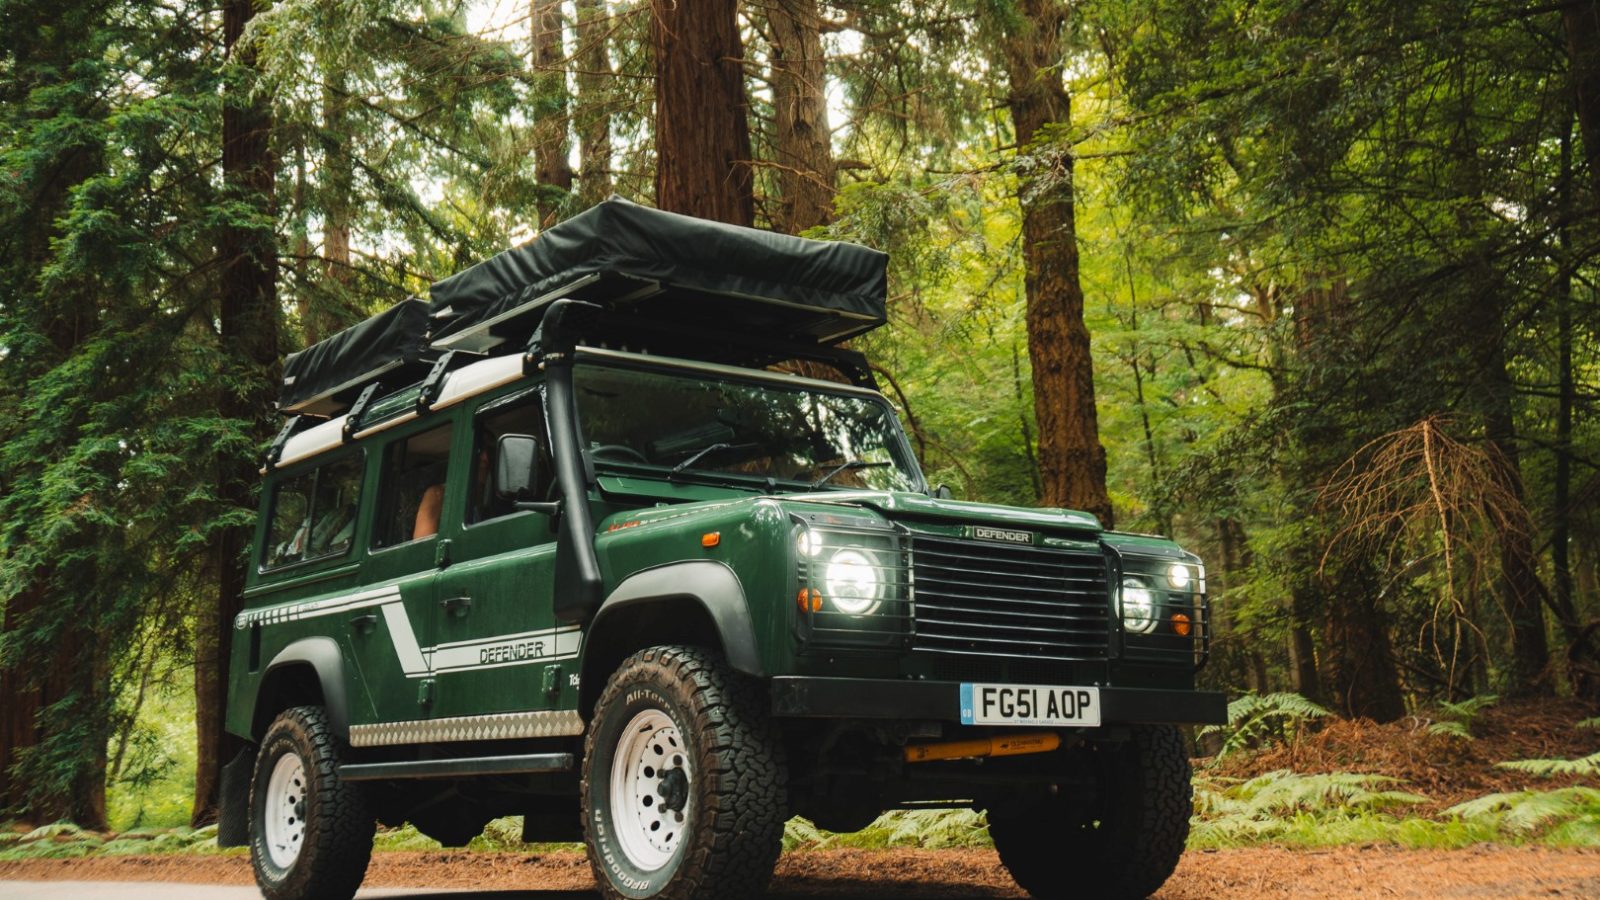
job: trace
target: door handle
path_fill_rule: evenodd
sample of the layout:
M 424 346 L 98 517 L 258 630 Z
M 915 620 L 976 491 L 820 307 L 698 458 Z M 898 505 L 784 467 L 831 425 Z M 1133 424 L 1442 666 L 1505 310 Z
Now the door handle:
M 441 600 L 440 604 L 447 614 L 457 618 L 464 617 L 470 610 L 472 603 L 471 596 L 458 596 Z
M 353 617 L 350 621 L 351 629 L 360 634 L 369 634 L 374 631 L 377 623 L 377 615 L 369 613 Z

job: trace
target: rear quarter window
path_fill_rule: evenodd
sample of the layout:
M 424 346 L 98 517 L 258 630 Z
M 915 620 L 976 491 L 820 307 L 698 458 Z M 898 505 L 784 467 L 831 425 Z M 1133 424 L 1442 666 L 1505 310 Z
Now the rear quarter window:
M 326 463 L 308 472 L 279 481 L 272 489 L 271 516 L 261 562 L 263 569 L 271 569 L 299 562 L 345 554 L 353 544 L 360 499 L 362 468 L 360 456 L 349 456 Z

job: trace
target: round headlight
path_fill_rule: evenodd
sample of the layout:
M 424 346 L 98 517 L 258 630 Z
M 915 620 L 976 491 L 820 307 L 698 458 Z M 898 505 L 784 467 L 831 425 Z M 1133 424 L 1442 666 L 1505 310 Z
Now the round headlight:
M 1142 580 L 1132 577 L 1125 577 L 1122 582 L 1121 591 L 1121 612 L 1124 629 L 1130 632 L 1144 634 L 1153 630 L 1156 623 L 1154 596 Z
M 1191 574 L 1188 566 L 1180 564 L 1174 564 L 1168 569 L 1167 580 L 1171 587 L 1180 591 L 1186 589 L 1191 581 Z
M 872 559 L 865 553 L 852 549 L 843 549 L 834 553 L 829 560 L 825 573 L 826 600 L 838 610 L 851 615 L 864 615 L 875 610 L 881 598 L 882 586 L 877 567 Z

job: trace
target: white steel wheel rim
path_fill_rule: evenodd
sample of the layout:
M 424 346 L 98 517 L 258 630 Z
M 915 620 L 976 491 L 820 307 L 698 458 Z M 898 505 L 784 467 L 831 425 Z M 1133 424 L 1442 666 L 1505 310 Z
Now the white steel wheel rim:
M 629 861 L 643 871 L 656 871 L 667 864 L 688 833 L 693 779 L 688 750 L 677 726 L 665 712 L 651 708 L 637 714 L 621 732 L 610 772 L 610 812 L 617 839 Z
M 298 754 L 291 752 L 283 755 L 275 763 L 268 780 L 263 813 L 264 838 L 268 855 L 275 866 L 284 869 L 291 867 L 299 855 L 305 834 L 305 820 L 307 780 L 305 767 Z

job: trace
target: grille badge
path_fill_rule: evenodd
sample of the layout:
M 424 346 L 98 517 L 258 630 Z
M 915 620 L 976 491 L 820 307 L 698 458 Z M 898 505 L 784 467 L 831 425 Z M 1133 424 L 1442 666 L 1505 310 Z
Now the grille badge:
M 1018 544 L 1032 544 L 1034 536 L 1031 532 L 996 528 L 987 526 L 970 526 L 968 530 L 971 537 L 980 540 L 994 541 Z

